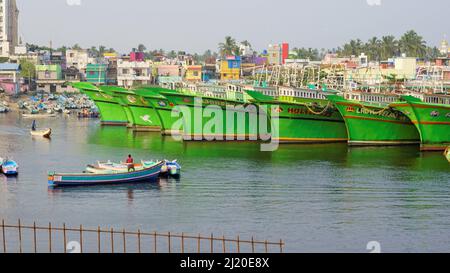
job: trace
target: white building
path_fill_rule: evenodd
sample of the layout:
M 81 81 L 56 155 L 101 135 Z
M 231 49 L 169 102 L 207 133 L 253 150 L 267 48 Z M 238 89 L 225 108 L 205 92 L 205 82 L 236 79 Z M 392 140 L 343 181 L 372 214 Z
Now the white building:
M 89 54 L 88 50 L 82 49 L 68 49 L 66 52 L 66 66 L 69 67 L 74 67 L 78 69 L 81 72 L 85 74 L 86 70 L 87 64 L 95 64 L 96 62 L 95 58 L 90 57 Z
M 117 77 L 118 85 L 126 88 L 130 88 L 134 85 L 150 85 L 152 78 L 152 71 L 151 62 L 138 62 L 130 61 L 126 59 L 119 59 L 117 65 Z
M 18 29 L 18 21 L 19 11 L 16 4 L 16 0 L 0 0 L 0 57 L 8 57 L 14 54 L 15 47 L 19 44 Z

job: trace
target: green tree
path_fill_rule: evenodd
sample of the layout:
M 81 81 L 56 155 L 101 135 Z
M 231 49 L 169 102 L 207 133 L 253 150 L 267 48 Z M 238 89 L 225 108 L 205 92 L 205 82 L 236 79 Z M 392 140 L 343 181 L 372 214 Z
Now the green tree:
M 379 61 L 381 58 L 381 42 L 377 37 L 373 37 L 366 43 L 364 47 L 364 52 L 365 50 L 369 59 L 370 60 Z
M 36 72 L 36 68 L 35 64 L 26 59 L 21 59 L 20 62 L 21 67 L 21 71 L 20 73 L 21 77 L 26 78 L 31 82 L 31 78 L 35 78 Z
M 230 36 L 226 36 L 224 42 L 219 44 L 219 50 L 222 57 L 224 57 L 228 55 L 239 55 L 240 51 L 239 48 L 236 43 L 236 40 L 234 39 Z
M 144 44 L 139 44 L 137 49 L 139 53 L 140 52 L 144 52 L 148 49 L 147 48 Z
M 386 60 L 397 55 L 399 49 L 398 45 L 398 41 L 396 40 L 395 36 L 390 35 L 388 36 L 383 36 L 381 39 L 380 45 L 381 49 L 381 58 L 382 60 Z
M 399 41 L 399 45 L 401 52 L 405 54 L 410 57 L 415 57 L 424 58 L 426 54 L 427 50 L 426 42 L 424 41 L 422 36 L 418 35 L 414 30 L 410 30 L 401 37 Z

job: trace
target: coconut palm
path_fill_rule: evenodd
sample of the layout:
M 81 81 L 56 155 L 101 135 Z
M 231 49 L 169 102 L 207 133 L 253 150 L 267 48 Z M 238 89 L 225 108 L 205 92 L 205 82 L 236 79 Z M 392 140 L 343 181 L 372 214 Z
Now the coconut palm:
M 423 37 L 419 35 L 413 30 L 411 30 L 404 34 L 401 38 L 399 42 L 399 44 L 401 52 L 411 57 L 416 57 L 423 58 L 426 54 L 427 48 L 426 43 L 423 39 Z
M 381 42 L 380 41 L 377 37 L 372 37 L 374 38 L 369 39 L 365 46 L 365 50 L 367 53 L 369 59 L 372 60 L 379 61 L 381 53 L 380 52 L 380 46 Z
M 224 42 L 219 44 L 219 48 L 220 54 L 224 57 L 227 55 L 239 55 L 239 48 L 236 43 L 236 40 L 234 39 L 230 36 L 226 36 Z
M 394 36 L 390 35 L 388 36 L 383 36 L 381 39 L 381 45 L 380 43 L 381 51 L 381 59 L 384 60 L 395 56 L 396 54 L 397 56 L 398 48 L 398 42 Z

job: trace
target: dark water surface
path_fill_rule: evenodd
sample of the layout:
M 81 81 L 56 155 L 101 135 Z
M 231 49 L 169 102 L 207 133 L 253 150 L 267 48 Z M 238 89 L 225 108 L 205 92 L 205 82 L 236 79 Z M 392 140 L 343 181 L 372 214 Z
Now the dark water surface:
M 158 133 L 135 133 L 122 127 L 101 127 L 98 121 L 62 117 L 50 120 L 38 121 L 38 127 L 53 127 L 54 134 L 51 140 L 33 139 L 27 131 L 32 121 L 10 114 L 0 116 L 0 156 L 9 156 L 20 164 L 20 175 L 17 179 L 0 176 L 0 217 L 13 223 L 19 218 L 26 222 L 65 224 L 75 226 L 82 224 L 89 227 L 104 226 L 135 229 L 210 234 L 247 237 L 254 235 L 258 238 L 276 241 L 282 238 L 286 243 L 286 252 L 301 252 L 346 251 L 367 252 L 366 245 L 368 241 L 379 241 L 384 252 L 450 251 L 450 166 L 441 153 L 420 153 L 416 147 L 349 148 L 344 144 L 322 145 L 295 145 L 283 146 L 274 153 L 259 152 L 258 143 L 184 143 L 175 141 L 169 137 L 162 138 Z M 158 183 L 122 186 L 93 187 L 50 190 L 47 186 L 47 171 L 82 171 L 86 164 L 109 159 L 117 161 L 124 159 L 130 153 L 137 159 L 178 159 L 183 168 L 181 181 L 162 180 Z

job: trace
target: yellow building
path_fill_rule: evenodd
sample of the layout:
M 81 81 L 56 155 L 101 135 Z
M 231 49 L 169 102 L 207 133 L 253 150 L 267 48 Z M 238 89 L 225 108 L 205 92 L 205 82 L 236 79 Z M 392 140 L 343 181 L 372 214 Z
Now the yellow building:
M 240 68 L 230 68 L 229 65 L 229 61 L 227 60 L 223 60 L 220 64 L 220 70 L 221 80 L 239 80 L 240 78 Z
M 202 66 L 200 65 L 191 65 L 186 67 L 185 80 L 188 81 L 193 81 L 193 82 L 202 80 Z

